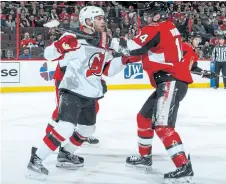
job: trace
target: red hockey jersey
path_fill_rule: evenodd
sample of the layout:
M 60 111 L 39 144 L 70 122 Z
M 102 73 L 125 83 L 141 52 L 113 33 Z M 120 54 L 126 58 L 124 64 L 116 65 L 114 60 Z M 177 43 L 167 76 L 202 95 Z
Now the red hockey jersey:
M 154 23 L 143 28 L 140 32 L 135 38 L 134 41 L 136 44 L 138 49 L 130 51 L 131 56 L 135 56 L 142 55 L 142 61 L 144 70 L 148 73 L 152 86 L 156 86 L 153 76 L 153 74 L 161 70 L 167 72 L 177 79 L 191 84 L 191 76 L 189 68 L 185 64 L 182 59 L 183 58 L 182 43 L 181 36 L 178 30 L 172 22 L 168 21 L 166 21 L 159 23 Z

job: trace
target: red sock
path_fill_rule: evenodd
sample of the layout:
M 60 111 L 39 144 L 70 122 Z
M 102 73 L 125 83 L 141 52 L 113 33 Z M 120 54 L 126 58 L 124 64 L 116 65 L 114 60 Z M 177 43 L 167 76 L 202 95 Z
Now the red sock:
M 155 130 L 157 134 L 162 141 L 165 147 L 172 159 L 176 167 L 180 167 L 187 163 L 188 161 L 183 148 L 183 144 L 178 133 L 176 132 L 174 128 L 166 127 L 156 127 Z
M 152 127 L 152 120 L 149 118 L 147 118 L 143 117 L 139 112 L 137 116 L 137 120 L 138 132 L 137 130 L 138 136 L 138 149 L 141 156 L 147 155 L 151 154 L 152 146 L 152 141 L 154 134 L 154 132 L 151 127 Z

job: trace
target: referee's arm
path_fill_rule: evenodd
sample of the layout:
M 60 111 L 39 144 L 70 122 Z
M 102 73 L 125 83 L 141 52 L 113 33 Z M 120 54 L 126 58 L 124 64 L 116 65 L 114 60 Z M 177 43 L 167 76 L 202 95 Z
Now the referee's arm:
M 212 61 L 215 61 L 216 59 L 216 48 L 215 46 L 212 52 Z

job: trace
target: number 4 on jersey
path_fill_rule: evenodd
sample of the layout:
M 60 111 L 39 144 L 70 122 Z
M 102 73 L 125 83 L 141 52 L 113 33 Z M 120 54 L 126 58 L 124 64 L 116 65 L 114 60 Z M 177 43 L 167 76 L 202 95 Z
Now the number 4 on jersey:
M 148 34 L 145 34 L 140 36 L 141 43 L 144 43 L 146 40 L 148 36 Z

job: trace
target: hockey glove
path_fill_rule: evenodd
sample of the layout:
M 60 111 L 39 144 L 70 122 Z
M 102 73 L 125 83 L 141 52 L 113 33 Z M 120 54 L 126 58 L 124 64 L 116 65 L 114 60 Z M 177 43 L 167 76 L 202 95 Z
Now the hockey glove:
M 200 73 L 202 73 L 202 77 L 204 78 L 208 78 L 209 79 L 218 77 L 219 76 L 215 73 L 210 71 L 204 70 Z
M 132 63 L 141 61 L 141 56 L 122 56 L 122 64 L 125 65 L 129 63 Z
M 66 52 L 78 50 L 76 49 L 80 48 L 80 44 L 78 42 L 77 38 L 74 36 L 70 35 L 66 35 L 64 36 L 59 40 L 54 43 L 55 47 L 57 48 L 58 52 L 62 54 Z

